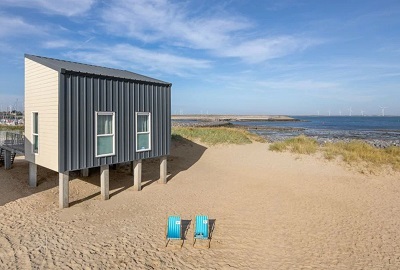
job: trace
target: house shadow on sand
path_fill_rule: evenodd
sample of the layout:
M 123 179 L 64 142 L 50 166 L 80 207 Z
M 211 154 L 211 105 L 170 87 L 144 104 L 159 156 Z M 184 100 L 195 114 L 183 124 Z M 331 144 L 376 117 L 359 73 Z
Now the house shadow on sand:
M 55 189 L 51 197 L 55 205 L 58 201 L 58 173 L 42 167 L 38 166 L 38 186 L 33 188 L 28 186 L 28 163 L 21 156 L 15 160 L 13 167 L 9 170 L 5 170 L 4 166 L 0 166 L 0 183 L 1 187 L 0 196 L 0 206 L 6 205 L 5 204 L 34 194 L 43 192 L 50 189 Z M 187 170 L 197 162 L 202 156 L 207 148 L 194 142 L 179 136 L 174 136 L 171 142 L 171 152 L 169 157 L 168 155 L 167 170 L 168 174 L 167 181 L 173 181 L 175 176 L 181 172 Z M 70 172 L 70 206 L 93 199 L 100 198 L 100 168 L 91 168 L 89 177 L 82 177 L 79 171 Z M 124 191 L 133 186 L 133 175 L 131 174 L 130 165 L 127 163 L 110 166 L 110 179 L 109 183 L 110 191 L 110 198 Z M 156 183 L 160 177 L 160 161 L 157 159 L 146 159 L 142 161 L 142 189 L 146 189 L 151 185 Z

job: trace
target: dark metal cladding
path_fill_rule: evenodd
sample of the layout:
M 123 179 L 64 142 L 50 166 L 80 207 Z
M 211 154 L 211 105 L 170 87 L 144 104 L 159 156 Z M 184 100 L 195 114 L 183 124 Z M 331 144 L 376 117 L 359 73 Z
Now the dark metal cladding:
M 170 151 L 171 123 L 171 85 L 162 83 L 131 80 L 121 78 L 93 75 L 76 72 L 63 71 L 60 75 L 60 104 L 59 108 L 60 112 L 59 141 L 60 149 L 59 172 L 63 172 L 104 165 L 121 163 L 135 160 L 169 155 Z M 95 116 L 97 111 L 104 111 L 115 112 L 115 155 L 106 157 L 95 158 Z M 135 112 L 151 112 L 151 151 L 136 152 Z

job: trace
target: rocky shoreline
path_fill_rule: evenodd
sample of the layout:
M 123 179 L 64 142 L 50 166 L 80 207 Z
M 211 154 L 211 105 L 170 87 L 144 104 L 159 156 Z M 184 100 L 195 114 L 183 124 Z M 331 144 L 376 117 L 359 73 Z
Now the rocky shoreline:
M 284 115 L 172 115 L 171 118 L 174 121 L 182 121 L 215 122 L 229 122 L 256 121 L 262 121 L 273 122 L 277 121 L 280 122 L 284 121 L 288 122 L 288 121 L 292 122 L 301 121 L 295 118 Z
M 321 145 L 323 145 L 329 143 L 345 142 L 346 143 L 356 140 L 360 140 L 367 143 L 372 146 L 378 148 L 382 148 L 380 149 L 387 148 L 393 146 L 395 146 L 400 147 L 400 140 L 390 140 L 368 139 L 346 138 L 323 138 L 316 136 L 307 136 L 314 139 Z M 270 142 L 277 142 L 292 138 L 294 136 L 287 136 L 284 135 L 280 136 L 262 136 L 265 138 Z
M 172 127 L 215 127 L 228 126 L 232 126 L 232 124 L 228 121 L 176 121 L 172 120 Z
M 338 131 L 334 134 L 329 135 L 325 133 L 320 135 L 311 135 L 307 129 L 299 128 L 288 128 L 264 127 L 252 128 L 246 127 L 247 130 L 260 136 L 264 137 L 267 141 L 272 142 L 277 142 L 286 140 L 300 135 L 304 135 L 314 139 L 321 145 L 329 143 L 344 142 L 350 142 L 354 140 L 360 140 L 365 142 L 376 148 L 385 148 L 389 147 L 394 146 L 400 147 L 400 139 L 388 139 L 368 138 L 368 133 L 363 134 L 359 134 L 354 135 L 343 132 Z
M 220 127 L 225 126 L 245 129 L 260 136 L 264 137 L 270 143 L 282 141 L 301 135 L 305 135 L 316 140 L 321 145 L 328 143 L 345 142 L 349 142 L 353 140 L 360 140 L 365 142 L 376 148 L 385 148 L 393 146 L 397 146 L 400 147 L 400 139 L 389 139 L 365 138 L 369 134 L 349 134 L 344 131 L 338 131 L 334 133 L 328 134 L 329 132 L 319 135 L 311 135 L 308 129 L 303 128 L 281 127 L 254 126 L 236 125 L 233 124 L 229 121 L 178 121 L 172 120 L 172 127 Z

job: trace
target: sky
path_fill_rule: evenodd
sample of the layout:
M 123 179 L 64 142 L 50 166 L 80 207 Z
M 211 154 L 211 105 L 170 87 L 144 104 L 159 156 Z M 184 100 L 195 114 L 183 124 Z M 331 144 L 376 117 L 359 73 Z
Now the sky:
M 172 83 L 172 114 L 219 114 L 350 115 L 380 115 L 384 106 L 386 115 L 400 115 L 400 1 L 343 0 L 279 0 L 248 0 L 210 1 L 206 0 L 180 1 L 158 0 L 117 0 L 113 1 L 97 0 L 0 0 L 0 110 L 10 105 L 23 109 L 24 81 L 24 53 L 127 70 Z

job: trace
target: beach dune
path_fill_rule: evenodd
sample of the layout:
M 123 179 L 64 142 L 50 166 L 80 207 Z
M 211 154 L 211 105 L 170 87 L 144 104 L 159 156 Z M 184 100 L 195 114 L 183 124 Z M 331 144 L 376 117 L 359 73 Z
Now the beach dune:
M 43 168 L 38 169 L 38 188 L 31 188 L 27 186 L 28 164 L 19 157 L 11 170 L 0 169 L 0 269 L 92 269 L 232 269 L 400 269 L 400 178 L 398 173 L 373 175 L 365 175 L 334 162 L 329 162 L 316 156 L 303 156 L 268 151 L 268 144 L 255 143 L 248 145 L 207 146 L 189 141 L 173 142 L 172 153 L 168 162 L 169 181 L 167 185 L 158 184 L 159 162 L 150 160 L 143 162 L 143 191 L 134 192 L 132 186 L 133 181 L 127 165 L 110 171 L 110 201 L 100 201 L 99 170 L 92 170 L 89 178 L 81 178 L 78 173 L 71 175 L 70 190 L 71 208 L 59 210 L 57 206 L 58 201 L 57 174 Z M 214 225 L 210 249 L 192 247 L 193 219 L 196 214 L 207 214 Z M 167 215 L 180 214 L 187 230 L 186 239 L 182 249 L 175 243 L 165 249 L 165 226 Z

